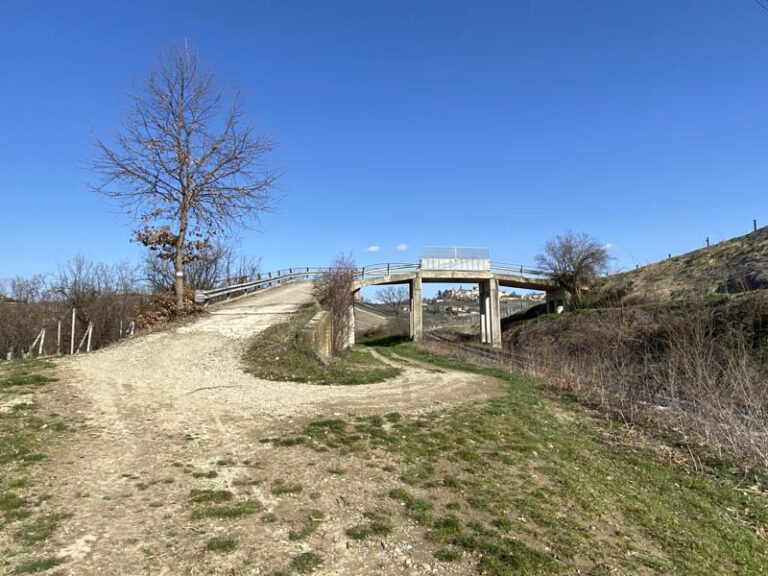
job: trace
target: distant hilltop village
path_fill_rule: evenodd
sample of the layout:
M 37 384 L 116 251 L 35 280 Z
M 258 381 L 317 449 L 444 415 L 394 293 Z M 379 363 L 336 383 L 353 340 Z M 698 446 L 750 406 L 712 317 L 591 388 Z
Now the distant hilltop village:
M 438 291 L 436 298 L 432 301 L 439 303 L 446 301 L 477 301 L 479 298 L 479 286 L 474 286 L 469 289 L 465 289 L 461 286 L 457 289 L 450 289 Z M 533 293 L 519 294 L 515 292 L 510 292 L 500 291 L 499 296 L 500 300 L 525 300 L 537 302 L 543 302 L 546 296 L 545 293 Z

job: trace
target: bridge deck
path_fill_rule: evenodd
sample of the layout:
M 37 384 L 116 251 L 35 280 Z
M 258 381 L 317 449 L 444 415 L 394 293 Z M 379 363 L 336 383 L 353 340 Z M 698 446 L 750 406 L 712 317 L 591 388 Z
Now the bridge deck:
M 424 283 L 477 283 L 493 279 L 498 280 L 499 286 L 536 290 L 550 291 L 559 288 L 555 282 L 546 278 L 507 273 L 472 271 L 433 270 L 422 270 L 418 271 L 401 272 L 381 275 L 373 275 L 367 278 L 361 278 L 355 281 L 354 289 L 370 286 L 407 283 L 419 276 Z

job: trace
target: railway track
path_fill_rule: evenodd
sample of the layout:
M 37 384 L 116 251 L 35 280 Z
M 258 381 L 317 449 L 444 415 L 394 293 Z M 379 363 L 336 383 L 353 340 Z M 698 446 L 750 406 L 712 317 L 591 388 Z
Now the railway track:
M 477 344 L 471 344 L 446 337 L 435 332 L 428 332 L 424 335 L 431 340 L 449 345 L 473 356 L 496 361 L 502 363 L 513 364 L 522 369 L 526 369 L 530 367 L 531 363 L 529 359 L 503 350 L 496 350 Z

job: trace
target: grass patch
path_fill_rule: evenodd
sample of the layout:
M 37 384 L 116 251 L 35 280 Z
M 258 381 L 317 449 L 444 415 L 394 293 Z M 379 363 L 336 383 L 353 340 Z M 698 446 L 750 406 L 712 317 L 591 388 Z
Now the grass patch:
M 309 306 L 285 323 L 273 326 L 256 336 L 251 342 L 245 356 L 247 371 L 258 377 L 272 380 L 283 381 L 303 382 L 323 385 L 332 384 L 354 385 L 376 383 L 398 375 L 401 371 L 397 368 L 386 365 L 365 351 L 352 349 L 344 358 L 334 359 L 327 365 L 320 362 L 312 351 L 298 342 L 297 336 L 301 330 L 317 312 L 318 308 Z
M 458 561 L 461 557 L 461 550 L 455 548 L 449 547 L 444 547 L 446 548 L 441 548 L 433 552 L 433 556 L 437 559 L 443 562 L 453 562 Z
M 44 571 L 61 564 L 64 560 L 53 557 L 44 557 L 46 558 L 35 559 L 23 562 L 23 563 L 17 566 L 13 573 L 16 574 L 27 574 L 38 573 Z
M 270 492 L 274 495 L 296 494 L 302 492 L 303 488 L 301 484 L 296 484 L 286 483 L 283 479 L 279 479 L 274 481 Z
M 233 494 L 227 490 L 192 489 L 189 494 L 188 499 L 190 502 L 197 503 L 218 503 L 232 500 Z
M 191 474 L 193 478 L 201 478 L 212 479 L 217 477 L 218 473 L 213 470 L 204 472 L 200 471 L 196 471 Z
M 432 541 L 442 543 L 455 541 L 458 537 L 462 535 L 464 527 L 462 522 L 456 515 L 450 515 L 436 520 L 433 525 L 432 529 L 428 532 L 426 538 Z
M 7 522 L 8 521 L 19 517 L 19 513 L 25 509 L 28 505 L 28 501 L 12 492 L 5 492 L 0 494 L 0 512 L 2 512 Z
M 50 537 L 63 519 L 71 518 L 72 514 L 49 514 L 51 515 L 39 516 L 18 530 L 14 534 L 14 538 L 23 545 L 30 546 L 46 540 Z
M 312 510 L 307 517 L 299 530 L 290 530 L 288 536 L 289 540 L 296 541 L 304 539 L 316 531 L 320 524 L 319 520 L 324 519 L 324 514 L 318 510 Z
M 766 485 L 764 478 L 754 475 L 735 477 L 729 468 L 710 466 L 705 474 L 693 472 L 657 455 L 670 453 L 668 448 L 658 451 L 647 438 L 638 443 L 621 422 L 598 418 L 569 399 L 551 394 L 542 381 L 494 369 L 477 367 L 453 357 L 435 355 L 413 344 L 393 343 L 389 349 L 395 353 L 447 369 L 465 371 L 504 380 L 508 393 L 481 406 L 457 409 L 448 413 L 396 418 L 358 419 L 354 425 L 339 419 L 318 421 L 301 430 L 304 446 L 353 456 L 374 453 L 390 472 L 403 465 L 402 486 L 389 491 L 390 498 L 402 503 L 405 514 L 426 527 L 425 537 L 436 546 L 435 558 L 453 562 L 466 552 L 478 559 L 478 570 L 491 576 L 587 572 L 606 566 L 619 573 L 662 573 L 701 576 L 763 573 L 768 563 L 768 539 L 760 535 L 768 526 L 768 506 L 764 497 L 751 487 Z M 351 527 L 349 537 L 367 538 L 366 523 Z M 448 514 L 435 521 L 435 502 L 445 502 Z
M 205 548 L 207 551 L 218 552 L 229 552 L 233 551 L 236 547 L 236 540 L 231 538 L 217 537 L 211 539 L 207 541 Z
M 380 537 L 389 535 L 393 529 L 391 522 L 383 512 L 375 511 L 363 513 L 367 522 L 348 528 L 345 532 L 348 537 L 354 540 L 364 540 L 374 536 Z
M 404 504 L 409 516 L 421 524 L 428 524 L 432 522 L 434 504 L 430 501 L 416 496 L 411 492 L 405 488 L 396 488 L 389 492 L 390 498 L 397 500 Z
M 249 500 L 225 506 L 212 506 L 194 510 L 191 516 L 192 520 L 197 520 L 209 518 L 223 519 L 230 518 L 235 518 L 255 513 L 261 510 L 261 506 L 260 502 L 253 500 Z
M 322 564 L 322 557 L 318 554 L 312 551 L 310 551 L 298 555 L 291 560 L 291 569 L 302 574 L 307 574 L 312 572 Z

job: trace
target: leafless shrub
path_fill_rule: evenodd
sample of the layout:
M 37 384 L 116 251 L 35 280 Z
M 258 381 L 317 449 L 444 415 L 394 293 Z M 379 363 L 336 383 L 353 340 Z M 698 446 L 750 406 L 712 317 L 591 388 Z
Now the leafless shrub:
M 627 308 L 597 311 L 531 324 L 508 340 L 516 354 L 524 354 L 531 359 L 530 370 L 544 376 L 555 387 L 618 413 L 628 420 L 652 425 L 677 435 L 682 442 L 697 446 L 722 458 L 737 458 L 752 464 L 768 467 L 768 359 L 765 330 L 768 308 L 764 299 L 754 299 L 728 304 L 689 304 L 683 307 Z
M 125 262 L 110 266 L 91 262 L 80 255 L 65 263 L 54 275 L 35 275 L 25 279 L 18 277 L 6 282 L 8 293 L 16 296 L 15 301 L 0 302 L 0 352 L 13 351 L 15 357 L 29 350 L 30 346 L 42 329 L 46 330 L 43 353 L 67 352 L 72 339 L 71 326 L 71 311 L 75 308 L 76 320 L 75 344 L 77 345 L 87 326 L 92 323 L 91 347 L 97 349 L 119 338 L 121 334 L 121 322 L 123 331 L 127 330 L 130 321 L 147 303 L 147 297 L 143 294 L 137 279 L 136 268 Z M 61 330 L 61 349 L 57 345 L 59 326 Z
M 330 311 L 332 322 L 332 352 L 334 356 L 343 356 L 347 351 L 354 328 L 354 316 L 352 286 L 354 281 L 356 266 L 351 256 L 340 255 L 334 261 L 329 269 L 315 279 L 314 284 L 316 298 L 322 306 Z
M 205 247 L 200 253 L 197 258 L 184 265 L 186 283 L 191 288 L 197 290 L 208 290 L 222 285 L 243 282 L 256 276 L 260 268 L 259 260 L 237 254 L 233 246 L 219 241 Z M 156 253 L 149 250 L 145 252 L 142 268 L 142 274 L 150 289 L 154 293 L 164 293 L 175 289 L 175 274 L 173 262 L 168 259 L 158 258 Z

